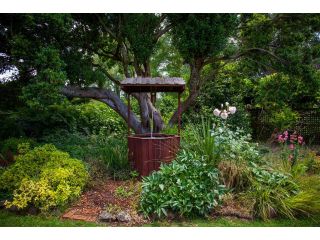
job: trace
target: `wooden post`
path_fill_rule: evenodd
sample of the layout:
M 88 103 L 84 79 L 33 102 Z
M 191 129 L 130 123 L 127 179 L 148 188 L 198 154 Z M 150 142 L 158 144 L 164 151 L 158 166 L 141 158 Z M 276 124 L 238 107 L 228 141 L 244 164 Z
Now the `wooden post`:
M 128 108 L 128 114 L 127 112 L 128 118 L 127 122 L 128 128 L 128 136 L 130 136 L 130 115 L 131 111 L 130 106 L 130 94 L 129 92 L 127 96 Z
M 156 99 L 156 92 L 151 92 L 151 101 L 153 105 L 155 105 Z
M 181 94 L 179 91 L 178 96 L 178 134 L 180 137 L 181 123 L 181 102 L 180 100 Z

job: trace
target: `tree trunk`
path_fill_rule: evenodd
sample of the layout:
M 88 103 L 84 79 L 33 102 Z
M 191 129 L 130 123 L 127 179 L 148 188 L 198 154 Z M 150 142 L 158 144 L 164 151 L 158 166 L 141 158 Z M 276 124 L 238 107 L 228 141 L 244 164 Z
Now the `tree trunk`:
M 185 101 L 181 103 L 181 114 L 194 104 L 197 97 L 198 97 L 201 85 L 201 71 L 204 65 L 204 60 L 202 59 L 196 59 L 191 63 L 190 64 L 191 72 L 189 82 L 189 95 Z M 179 115 L 178 108 L 173 114 L 169 121 L 169 125 L 172 126 L 178 122 L 178 113 Z

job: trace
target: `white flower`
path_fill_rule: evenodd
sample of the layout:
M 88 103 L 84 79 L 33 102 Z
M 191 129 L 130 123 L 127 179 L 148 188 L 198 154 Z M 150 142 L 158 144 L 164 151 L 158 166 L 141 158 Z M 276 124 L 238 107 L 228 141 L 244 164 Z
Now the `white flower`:
M 227 101 L 225 104 L 228 108 L 229 104 Z
M 213 114 L 218 117 L 220 115 L 221 111 L 220 110 L 216 108 L 215 110 L 214 108 Z
M 236 112 L 236 107 L 232 106 L 229 107 L 229 111 L 232 115 L 233 114 Z
M 228 115 L 227 111 L 225 109 L 221 114 L 221 118 L 223 119 L 227 119 Z

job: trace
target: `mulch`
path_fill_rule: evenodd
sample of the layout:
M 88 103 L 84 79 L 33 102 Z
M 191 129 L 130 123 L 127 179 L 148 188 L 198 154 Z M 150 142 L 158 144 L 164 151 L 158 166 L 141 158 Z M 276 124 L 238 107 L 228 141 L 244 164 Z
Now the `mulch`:
M 133 220 L 126 223 L 114 221 L 106 223 L 111 226 L 137 226 L 151 222 L 142 216 L 142 215 L 138 213 L 137 209 L 140 193 L 138 190 L 141 183 L 138 181 L 121 181 L 107 180 L 99 183 L 96 183 L 84 192 L 78 201 L 77 201 L 69 208 L 66 211 L 62 216 L 63 219 L 78 220 L 93 222 L 99 222 L 99 216 L 102 211 L 106 210 L 106 206 L 116 206 L 122 210 L 128 212 Z M 223 205 L 219 208 L 215 210 L 210 214 L 212 218 L 221 217 L 228 217 L 246 220 L 252 220 L 252 216 L 250 211 L 247 206 L 243 206 L 239 200 L 235 199 L 232 196 L 225 199 Z M 131 191 L 133 189 L 137 190 L 134 194 L 128 197 L 118 196 L 116 193 L 116 189 L 120 186 Z
M 121 181 L 107 180 L 103 182 L 96 183 L 86 191 L 82 195 L 78 201 L 77 201 L 69 208 L 66 211 L 62 216 L 63 219 L 79 220 L 91 222 L 98 222 L 100 213 L 105 210 L 108 205 L 116 206 L 122 210 L 128 212 L 133 220 L 127 223 L 114 222 L 110 222 L 110 225 L 115 226 L 125 226 L 140 225 L 149 222 L 141 216 L 137 211 L 137 205 L 139 198 L 139 191 L 138 191 L 140 182 L 136 181 Z M 134 194 L 127 197 L 119 196 L 115 193 L 116 189 L 121 186 L 127 189 L 134 189 Z

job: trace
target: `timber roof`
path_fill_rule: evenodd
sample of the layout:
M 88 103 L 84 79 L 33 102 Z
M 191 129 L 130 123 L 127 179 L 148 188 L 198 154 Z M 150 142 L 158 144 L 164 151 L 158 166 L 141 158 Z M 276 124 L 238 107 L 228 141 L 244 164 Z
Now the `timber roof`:
M 161 78 L 163 77 L 147 78 L 138 77 L 136 78 L 127 78 L 122 81 L 121 82 L 121 89 L 126 92 L 128 93 L 137 92 L 183 92 L 185 88 L 185 81 L 181 78 Z

